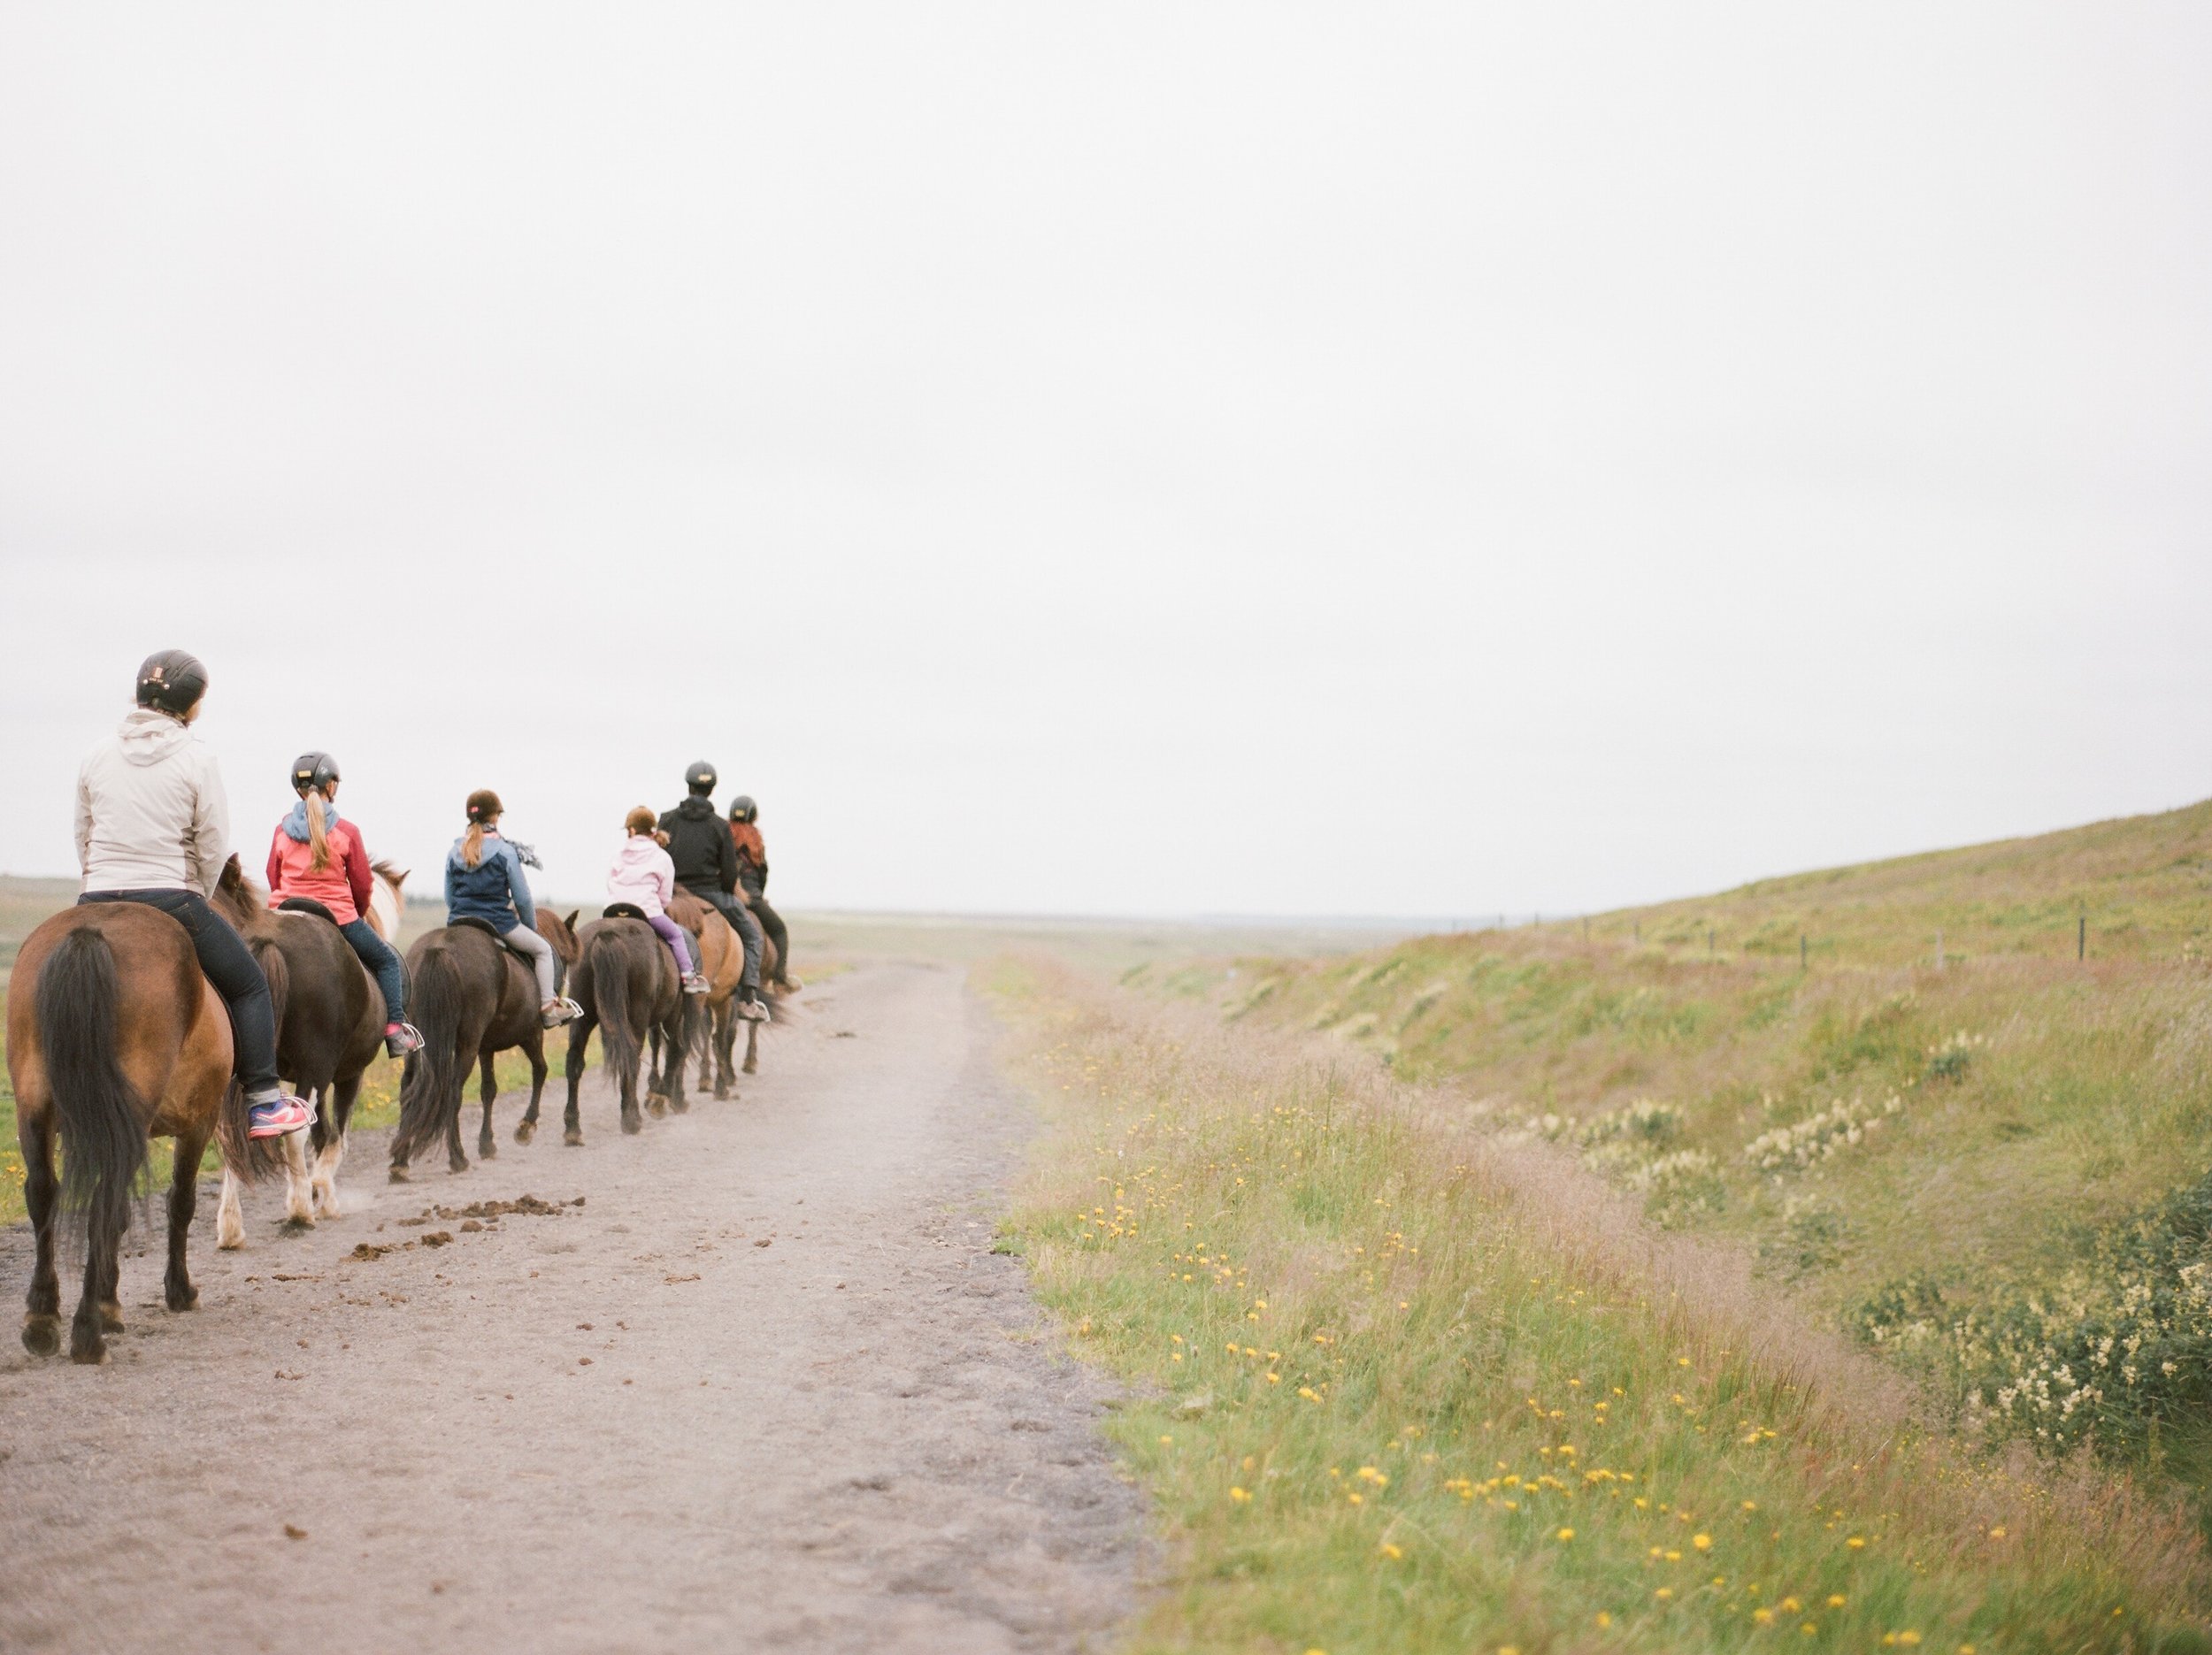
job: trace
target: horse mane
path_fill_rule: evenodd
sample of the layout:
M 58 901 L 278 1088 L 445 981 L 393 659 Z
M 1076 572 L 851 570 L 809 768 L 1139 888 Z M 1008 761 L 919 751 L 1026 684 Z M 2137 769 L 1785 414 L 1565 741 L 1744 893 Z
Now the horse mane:
M 411 870 L 397 869 L 388 859 L 377 859 L 372 862 L 372 871 L 389 882 L 396 889 L 402 886 Z
M 266 890 L 245 876 L 238 855 L 234 852 L 227 860 L 212 896 L 219 912 L 241 931 L 254 924 L 269 912 Z

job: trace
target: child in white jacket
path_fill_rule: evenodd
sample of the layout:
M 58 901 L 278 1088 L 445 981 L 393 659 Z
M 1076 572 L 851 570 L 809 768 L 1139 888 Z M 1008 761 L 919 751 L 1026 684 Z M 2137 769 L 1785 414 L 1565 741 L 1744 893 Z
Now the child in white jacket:
M 685 993 L 705 993 L 710 986 L 691 956 L 687 935 L 665 913 L 665 904 L 672 900 L 676 880 L 672 861 L 661 841 L 655 813 L 646 806 L 634 808 L 626 817 L 626 838 L 608 875 L 606 888 L 611 900 L 633 903 L 646 915 L 647 920 L 674 956 Z

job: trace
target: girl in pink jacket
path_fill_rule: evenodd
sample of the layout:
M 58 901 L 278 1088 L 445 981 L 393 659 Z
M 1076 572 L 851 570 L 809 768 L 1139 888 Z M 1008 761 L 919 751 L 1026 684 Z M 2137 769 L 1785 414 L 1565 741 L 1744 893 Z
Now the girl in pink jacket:
M 608 875 L 606 888 L 610 900 L 636 905 L 674 956 L 685 993 L 706 993 L 710 985 L 690 954 L 687 936 L 664 911 L 675 888 L 674 867 L 657 831 L 657 817 L 648 806 L 634 808 L 626 817 L 626 838 Z

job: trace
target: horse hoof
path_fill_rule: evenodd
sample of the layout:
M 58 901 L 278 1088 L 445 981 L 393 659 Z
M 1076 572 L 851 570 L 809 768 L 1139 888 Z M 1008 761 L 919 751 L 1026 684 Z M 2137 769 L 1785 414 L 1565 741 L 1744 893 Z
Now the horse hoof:
M 71 1352 L 72 1361 L 82 1365 L 106 1365 L 110 1360 L 103 1337 L 96 1329 L 82 1322 L 73 1324 Z
M 166 1296 L 167 1309 L 174 1313 L 195 1312 L 199 1306 L 199 1293 L 196 1287 L 188 1286 L 180 1293 L 173 1290 Z
M 288 1216 L 280 1228 L 287 1236 L 296 1236 L 316 1228 L 316 1221 L 311 1214 L 306 1215 L 294 1214 Z
M 396 1185 L 411 1182 L 411 1176 L 408 1168 L 402 1165 L 394 1165 L 390 1169 L 388 1175 L 388 1182 Z
M 669 1100 L 668 1108 L 670 1113 L 679 1115 L 687 1114 L 690 1106 L 688 1098 L 675 1098 Z
M 756 1061 L 748 1060 L 742 1066 L 741 1072 L 749 1075 L 757 1073 L 757 1065 Z
M 569 1130 L 564 1133 L 564 1144 L 568 1146 L 582 1146 L 585 1141 L 583 1134 L 578 1130 Z
M 730 1089 L 727 1083 L 718 1082 L 714 1089 L 714 1097 L 717 1101 L 726 1101 L 730 1095 Z
M 50 1357 L 57 1353 L 59 1348 L 59 1318 L 56 1316 L 30 1315 L 27 1317 L 22 1334 L 22 1342 L 27 1351 L 33 1356 Z
M 515 1144 L 527 1145 L 534 1137 L 534 1125 L 526 1122 L 518 1125 L 513 1135 Z
M 98 1313 L 103 1331 L 108 1333 L 121 1333 L 125 1326 L 119 1304 L 113 1301 L 104 1301 L 99 1305 Z
M 449 1168 L 449 1175 L 457 1176 L 470 1170 L 471 1163 L 465 1157 L 450 1160 Z
M 480 1139 L 479 1151 L 479 1160 L 488 1160 L 495 1158 L 498 1153 L 495 1141 L 488 1135 Z
M 634 1115 L 626 1115 L 622 1120 L 622 1130 L 626 1135 L 638 1135 L 641 1130 L 641 1119 Z

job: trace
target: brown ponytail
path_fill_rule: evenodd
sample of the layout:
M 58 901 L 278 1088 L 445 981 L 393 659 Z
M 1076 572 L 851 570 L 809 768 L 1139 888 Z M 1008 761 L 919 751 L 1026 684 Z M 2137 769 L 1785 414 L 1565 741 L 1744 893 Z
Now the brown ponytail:
M 332 860 L 327 837 L 326 803 L 319 791 L 311 790 L 305 797 L 305 811 L 311 851 L 311 870 L 319 872 L 326 869 Z
M 462 854 L 465 866 L 472 870 L 481 864 L 486 824 L 495 823 L 503 812 L 498 794 L 488 789 L 480 789 L 468 795 L 465 807 L 469 824 L 463 839 Z

